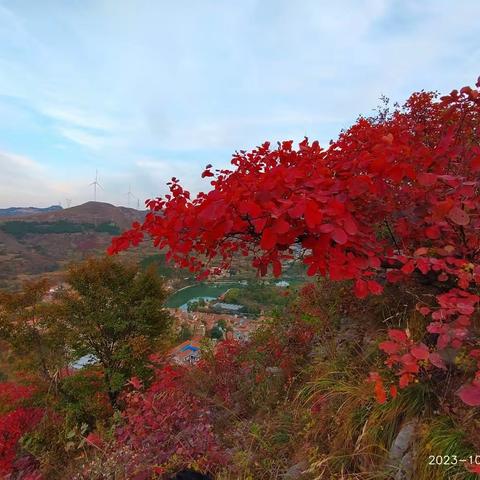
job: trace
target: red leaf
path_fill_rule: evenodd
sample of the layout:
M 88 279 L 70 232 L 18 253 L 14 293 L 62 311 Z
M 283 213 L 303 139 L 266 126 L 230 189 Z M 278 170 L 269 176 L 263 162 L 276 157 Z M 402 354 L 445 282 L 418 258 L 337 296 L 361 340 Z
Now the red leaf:
M 400 183 L 403 178 L 404 178 L 405 174 L 404 170 L 401 165 L 395 165 L 389 170 L 388 174 L 392 181 L 396 183 Z
M 470 221 L 470 217 L 469 216 L 465 211 L 458 207 L 453 207 L 450 211 L 448 215 L 448 216 L 455 224 L 459 225 L 464 226 L 468 225 Z
M 305 210 L 305 206 L 303 202 L 298 202 L 298 203 L 288 210 L 288 214 L 293 218 L 295 219 L 299 218 L 304 214 Z
M 438 176 L 434 174 L 430 173 L 420 173 L 417 177 L 418 183 L 423 186 L 427 187 L 431 187 L 432 186 L 436 183 Z
M 480 464 L 470 463 L 466 463 L 465 466 L 466 469 L 471 472 L 480 474 Z
M 142 388 L 142 382 L 138 377 L 134 376 L 127 382 L 132 385 L 134 389 L 138 390 L 138 389 Z
M 382 139 L 385 143 L 390 144 L 393 142 L 394 138 L 392 133 L 388 133 L 388 134 L 383 136 Z
M 382 404 L 386 403 L 387 398 L 385 389 L 384 388 L 382 383 L 379 382 L 375 384 L 375 392 L 376 398 L 378 403 Z
M 407 373 L 405 373 L 400 376 L 399 385 L 399 387 L 402 389 L 406 387 L 411 382 L 413 378 L 411 374 Z
M 424 275 L 427 274 L 430 269 L 430 263 L 428 259 L 422 258 L 417 258 L 416 261 L 416 266 L 420 271 L 420 272 L 424 274 Z
M 336 227 L 331 234 L 332 239 L 337 243 L 341 245 L 345 244 L 348 240 L 348 236 L 347 235 L 343 229 L 339 227 Z
M 305 210 L 304 214 L 306 223 L 309 228 L 313 228 L 320 223 L 323 217 L 323 214 L 316 202 L 310 200 L 306 202 Z
M 394 329 L 390 329 L 388 332 L 388 336 L 393 340 L 395 340 L 402 343 L 407 341 L 408 337 L 405 331 L 404 330 Z
M 290 229 L 290 224 L 286 221 L 284 219 L 280 218 L 275 221 L 272 227 L 273 231 L 278 234 L 283 234 L 289 231 Z
M 273 273 L 275 277 L 279 277 L 281 275 L 282 271 L 282 266 L 280 261 L 277 260 L 273 262 Z
M 378 283 L 379 282 L 373 281 L 367 281 L 368 288 L 371 293 L 375 295 L 380 295 L 383 291 L 383 286 Z
M 274 232 L 272 228 L 266 228 L 263 233 L 262 236 L 260 243 L 260 247 L 265 250 L 270 250 L 276 245 L 277 237 L 276 233 Z
M 103 442 L 102 438 L 96 433 L 92 432 L 88 434 L 88 435 L 85 439 L 87 442 L 88 443 L 94 446 L 100 447 L 103 443 Z
M 330 233 L 336 228 L 331 224 L 327 223 L 323 223 L 318 229 L 319 232 L 322 233 Z
M 398 391 L 395 385 L 391 385 L 390 388 L 390 394 L 392 398 L 396 398 L 396 397 L 398 393 Z
M 425 235 L 430 239 L 438 239 L 440 236 L 440 229 L 437 227 L 439 226 L 431 226 L 425 229 Z
M 418 311 L 424 316 L 426 316 L 430 314 L 431 312 L 430 308 L 425 306 L 423 306 L 418 309 Z
M 440 355 L 440 354 L 436 352 L 432 352 L 431 354 L 430 352 L 429 359 L 430 363 L 438 368 L 445 370 L 447 368 L 445 363 L 443 359 Z
M 413 261 L 411 260 L 410 259 L 401 269 L 401 271 L 406 274 L 411 274 L 414 270 L 415 266 Z
M 354 291 L 357 298 L 365 298 L 368 294 L 368 288 L 367 283 L 363 280 L 357 280 L 355 283 Z
M 396 270 L 388 270 L 386 274 L 386 276 L 387 280 L 391 283 L 397 283 L 401 281 L 405 278 L 404 274 L 400 271 Z
M 318 264 L 316 263 L 312 263 L 307 270 L 307 274 L 308 276 L 312 276 L 316 274 L 318 270 Z
M 262 232 L 267 222 L 267 218 L 259 218 L 254 220 L 253 219 L 252 223 L 254 226 L 257 233 L 258 233 Z
M 429 358 L 429 350 L 428 348 L 425 344 L 421 343 L 411 348 L 410 352 L 416 359 L 421 360 L 425 360 Z
M 464 403 L 470 406 L 480 406 L 480 386 L 478 385 L 468 384 L 470 385 L 464 385 L 458 390 L 457 394 Z
M 401 350 L 401 346 L 397 343 L 392 341 L 386 341 L 379 344 L 379 348 L 383 351 L 388 354 L 393 354 L 397 353 Z
M 474 173 L 480 171 L 480 155 L 478 156 L 476 156 L 471 162 L 470 167 Z
M 351 216 L 347 216 L 344 221 L 344 228 L 347 233 L 352 236 L 357 234 L 358 230 L 357 224 Z
M 259 205 L 252 201 L 247 201 L 245 204 L 241 205 L 239 209 L 242 214 L 248 214 L 250 217 L 255 218 L 259 217 L 262 213 L 262 210 Z

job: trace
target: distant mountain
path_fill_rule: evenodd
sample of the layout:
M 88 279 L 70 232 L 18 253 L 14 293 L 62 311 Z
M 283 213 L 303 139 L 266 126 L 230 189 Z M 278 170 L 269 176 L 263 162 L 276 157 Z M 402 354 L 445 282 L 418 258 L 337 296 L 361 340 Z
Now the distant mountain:
M 0 217 L 10 217 L 15 216 L 15 217 L 32 215 L 40 213 L 58 211 L 63 209 L 60 205 L 53 205 L 45 208 L 31 207 L 12 207 L 0 209 Z
M 82 205 L 64 209 L 58 208 L 40 212 L 25 214 L 23 208 L 21 214 L 0 217 L 0 286 L 8 287 L 29 276 L 58 271 L 71 261 L 80 259 L 86 256 L 104 254 L 113 236 L 130 227 L 134 221 L 143 221 L 146 212 L 99 202 L 88 202 Z
M 53 223 L 62 221 L 77 224 L 92 223 L 97 225 L 101 223 L 112 223 L 122 230 L 130 227 L 132 222 L 143 219 L 147 212 L 125 207 L 118 207 L 108 203 L 91 201 L 80 205 L 65 209 L 59 209 L 41 212 L 30 215 L 22 215 L 21 220 L 27 222 L 38 222 Z

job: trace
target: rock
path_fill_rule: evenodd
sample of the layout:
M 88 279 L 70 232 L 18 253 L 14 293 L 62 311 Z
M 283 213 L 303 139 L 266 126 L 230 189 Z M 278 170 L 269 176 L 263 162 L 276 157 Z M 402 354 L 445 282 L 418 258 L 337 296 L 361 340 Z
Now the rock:
M 267 367 L 266 370 L 269 373 L 273 375 L 282 375 L 283 373 L 282 369 L 278 367 L 272 366 L 274 367 Z
M 284 473 L 283 478 L 286 480 L 298 480 L 306 470 L 308 468 L 308 464 L 306 461 L 302 461 L 298 463 L 289 468 L 285 474 Z
M 388 460 L 388 464 L 394 471 L 393 480 L 413 480 L 413 462 L 414 456 L 413 447 L 419 423 L 418 419 L 413 419 L 403 425 L 392 444 L 389 453 Z

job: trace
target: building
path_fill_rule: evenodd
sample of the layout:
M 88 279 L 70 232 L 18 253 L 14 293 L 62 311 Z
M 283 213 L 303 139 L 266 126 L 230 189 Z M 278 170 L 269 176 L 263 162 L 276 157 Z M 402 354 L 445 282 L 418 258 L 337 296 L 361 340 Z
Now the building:
M 218 302 L 214 304 L 213 303 L 212 308 L 217 312 L 224 312 L 232 314 L 232 313 L 236 313 L 242 310 L 243 306 L 242 305 L 226 303 L 222 302 Z
M 200 338 L 197 337 L 190 340 L 188 340 L 175 347 L 169 352 L 168 357 L 171 362 L 180 365 L 187 366 L 192 365 L 196 363 L 200 360 L 201 355 L 200 342 L 199 343 Z

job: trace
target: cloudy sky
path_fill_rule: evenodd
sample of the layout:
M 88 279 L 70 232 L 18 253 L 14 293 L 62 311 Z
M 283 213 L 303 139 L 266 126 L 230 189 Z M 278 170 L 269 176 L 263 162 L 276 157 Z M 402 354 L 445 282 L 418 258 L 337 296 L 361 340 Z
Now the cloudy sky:
M 68 197 L 75 205 L 93 198 L 91 184 L 97 168 L 101 185 L 98 200 L 126 205 L 128 188 L 141 200 L 165 192 L 165 184 L 174 174 L 195 192 L 208 187 L 208 182 L 198 179 L 206 163 L 226 167 L 234 150 L 251 148 L 265 140 L 300 139 L 306 135 L 325 144 L 360 114 L 370 114 L 382 94 L 402 103 L 410 92 L 420 89 L 447 91 L 475 82 L 480 72 L 480 4 L 479 0 L 241 0 L 41 0 L 0 0 L 0 206 L 65 204 Z

